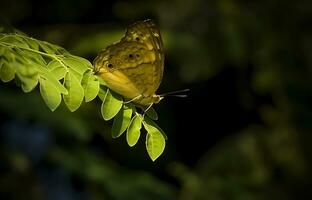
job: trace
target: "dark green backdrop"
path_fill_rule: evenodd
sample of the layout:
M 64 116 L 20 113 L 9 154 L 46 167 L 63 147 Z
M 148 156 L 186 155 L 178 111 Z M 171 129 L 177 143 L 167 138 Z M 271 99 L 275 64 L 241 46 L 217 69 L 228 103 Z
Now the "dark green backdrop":
M 188 98 L 166 98 L 154 108 L 160 113 L 158 123 L 169 137 L 164 154 L 154 163 L 148 158 L 142 138 L 134 148 L 128 147 L 124 138 L 112 139 L 110 135 L 111 123 L 104 122 L 100 115 L 100 101 L 85 104 L 76 113 L 70 113 L 63 105 L 52 113 L 44 104 L 37 90 L 25 95 L 14 83 L 0 83 L 0 199 L 76 199 L 115 199 L 119 200 L 138 199 L 226 200 L 306 199 L 312 199 L 311 186 L 312 82 L 312 4 L 309 0 L 295 1 L 262 1 L 206 0 L 141 1 L 59 0 L 46 2 L 25 0 L 13 0 L 0 2 L 0 16 L 15 27 L 36 38 L 63 46 L 72 53 L 92 61 L 100 49 L 121 38 L 126 26 L 136 21 L 151 18 L 158 22 L 164 40 L 166 55 L 164 79 L 158 93 L 191 88 Z

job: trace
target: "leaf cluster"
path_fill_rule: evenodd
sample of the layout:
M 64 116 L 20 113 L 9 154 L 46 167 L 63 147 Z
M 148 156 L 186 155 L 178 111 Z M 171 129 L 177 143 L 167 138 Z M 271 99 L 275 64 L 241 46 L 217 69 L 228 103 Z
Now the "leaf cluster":
M 98 96 L 102 101 L 101 110 L 102 116 L 104 120 L 109 120 L 113 119 L 112 132 L 112 137 L 115 138 L 119 137 L 126 132 L 127 143 L 131 147 L 135 145 L 141 136 L 142 124 L 146 131 L 146 147 L 148 154 L 153 161 L 157 159 L 164 151 L 166 137 L 164 133 L 153 120 L 157 120 L 158 116 L 154 109 L 152 108 L 145 112 L 140 106 L 130 103 L 125 103 L 122 97 L 112 91 L 106 86 L 105 81 L 98 77 L 93 72 L 93 66 L 88 60 L 71 54 L 62 47 L 32 38 L 18 31 L 14 30 L 13 32 L 5 33 L 0 33 L 0 79 L 4 82 L 8 82 L 15 79 L 17 85 L 26 93 L 30 92 L 39 85 L 41 95 L 44 101 L 51 111 L 56 110 L 63 100 L 68 109 L 72 112 L 76 111 L 81 105 L 83 101 L 90 102 Z M 143 110 L 144 115 L 137 111 Z

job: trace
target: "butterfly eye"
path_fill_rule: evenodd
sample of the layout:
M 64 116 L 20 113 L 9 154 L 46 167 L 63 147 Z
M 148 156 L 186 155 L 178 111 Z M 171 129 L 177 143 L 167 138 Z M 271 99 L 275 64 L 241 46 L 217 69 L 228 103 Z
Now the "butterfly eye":
M 129 54 L 128 56 L 129 58 L 133 58 L 133 54 Z
M 113 66 L 110 62 L 107 66 L 108 68 L 112 69 L 113 67 Z

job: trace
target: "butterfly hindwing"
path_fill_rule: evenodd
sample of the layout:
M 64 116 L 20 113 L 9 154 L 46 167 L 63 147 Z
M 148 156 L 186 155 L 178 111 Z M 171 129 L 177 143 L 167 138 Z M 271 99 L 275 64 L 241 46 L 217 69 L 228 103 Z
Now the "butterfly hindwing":
M 123 40 L 129 41 L 133 41 L 144 44 L 146 47 L 146 51 L 153 54 L 154 58 L 152 62 L 152 77 L 148 81 L 149 87 L 148 85 L 147 91 L 143 92 L 148 95 L 150 94 L 154 94 L 158 88 L 161 82 L 163 76 L 164 64 L 164 59 L 163 44 L 160 32 L 155 23 L 151 20 L 144 20 L 146 21 L 136 23 L 129 27 Z

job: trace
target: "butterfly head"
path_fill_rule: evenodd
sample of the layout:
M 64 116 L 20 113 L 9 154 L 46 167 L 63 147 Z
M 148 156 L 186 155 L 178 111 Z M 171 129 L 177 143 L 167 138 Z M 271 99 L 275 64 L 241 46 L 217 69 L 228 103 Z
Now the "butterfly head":
M 109 88 L 122 95 L 128 98 L 135 98 L 139 93 L 138 89 L 129 75 L 126 70 L 129 66 L 131 64 L 124 54 L 126 52 L 123 48 L 118 45 L 110 46 L 100 52 L 94 61 L 93 66 L 94 64 L 94 73 L 102 78 L 105 82 Z
M 93 70 L 95 75 L 99 75 L 105 73 L 107 73 L 111 68 L 112 70 L 112 65 L 110 65 L 108 57 L 109 57 L 107 53 L 104 51 L 108 51 L 105 49 L 101 51 L 96 58 L 93 63 L 94 68 Z

